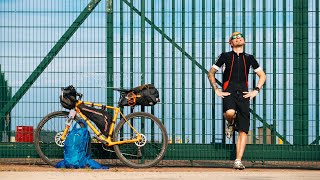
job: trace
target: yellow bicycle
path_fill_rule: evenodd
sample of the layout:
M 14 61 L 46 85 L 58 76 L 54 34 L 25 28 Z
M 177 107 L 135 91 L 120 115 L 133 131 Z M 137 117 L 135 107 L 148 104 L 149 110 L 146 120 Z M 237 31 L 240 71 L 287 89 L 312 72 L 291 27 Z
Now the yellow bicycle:
M 39 123 L 34 134 L 34 142 L 36 150 L 42 160 L 48 164 L 54 166 L 58 162 L 63 159 L 63 148 L 65 139 L 75 123 L 80 119 L 84 119 L 90 129 L 92 130 L 94 138 L 98 140 L 104 146 L 113 146 L 114 151 L 119 159 L 126 165 L 135 168 L 144 168 L 156 165 L 164 156 L 167 149 L 168 141 L 168 136 L 165 128 L 159 119 L 150 113 L 142 112 L 135 112 L 131 113 L 126 116 L 120 111 L 120 103 L 126 100 L 130 102 L 127 95 L 133 92 L 133 89 L 113 89 L 120 92 L 121 96 L 117 107 L 109 106 L 85 101 L 81 101 L 82 94 L 75 92 L 73 98 L 67 107 L 71 111 L 59 111 L 53 112 L 44 117 Z M 109 121 L 107 133 L 102 133 L 95 123 L 85 115 L 81 106 L 89 107 L 91 108 L 95 107 L 99 108 L 100 112 L 110 110 L 114 111 L 113 116 Z M 62 98 L 65 88 L 62 88 Z

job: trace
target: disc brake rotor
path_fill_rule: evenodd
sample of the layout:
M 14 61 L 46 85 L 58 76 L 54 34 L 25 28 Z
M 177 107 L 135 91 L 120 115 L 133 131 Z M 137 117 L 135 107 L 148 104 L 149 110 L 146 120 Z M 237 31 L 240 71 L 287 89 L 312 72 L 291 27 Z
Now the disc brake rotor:
M 58 146 L 63 147 L 64 145 L 65 140 L 61 140 L 61 139 L 63 132 L 60 132 L 56 134 L 55 137 L 55 142 Z
M 141 134 L 140 135 L 142 139 L 139 141 L 135 142 L 135 143 L 138 147 L 142 147 L 146 144 L 147 140 L 145 135 Z M 137 136 L 133 137 L 136 138 L 137 138 Z

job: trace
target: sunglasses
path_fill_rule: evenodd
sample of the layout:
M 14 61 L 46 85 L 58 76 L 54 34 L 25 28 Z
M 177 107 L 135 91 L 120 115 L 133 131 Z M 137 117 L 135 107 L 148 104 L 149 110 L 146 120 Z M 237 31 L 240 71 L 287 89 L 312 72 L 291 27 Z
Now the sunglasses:
M 233 36 L 232 35 L 231 40 L 233 40 L 237 38 L 237 37 L 240 38 L 244 38 L 243 34 L 238 34 Z

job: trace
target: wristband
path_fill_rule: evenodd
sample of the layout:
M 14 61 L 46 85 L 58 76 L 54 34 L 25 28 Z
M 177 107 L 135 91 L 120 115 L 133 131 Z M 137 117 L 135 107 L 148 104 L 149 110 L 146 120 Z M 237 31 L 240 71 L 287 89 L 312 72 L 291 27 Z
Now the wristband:
M 254 89 L 253 87 L 253 90 L 258 91 L 259 94 L 260 88 L 259 87 L 255 87 Z

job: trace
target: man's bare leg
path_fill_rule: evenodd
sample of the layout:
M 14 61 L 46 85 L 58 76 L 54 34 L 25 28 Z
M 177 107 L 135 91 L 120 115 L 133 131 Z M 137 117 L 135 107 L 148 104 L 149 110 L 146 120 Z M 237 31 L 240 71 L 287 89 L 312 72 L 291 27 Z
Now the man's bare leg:
M 237 140 L 236 147 L 236 159 L 234 163 L 233 168 L 243 170 L 241 169 L 245 169 L 245 166 L 242 164 L 241 159 L 242 161 L 242 156 L 243 156 L 247 141 L 247 134 L 245 132 L 241 131 L 239 131 L 238 135 L 239 135 Z
M 226 137 L 230 139 L 232 137 L 234 129 L 233 124 L 234 124 L 234 120 L 236 117 L 236 111 L 234 109 L 231 109 L 227 110 L 224 114 L 225 119 L 228 121 L 228 125 L 225 132 L 226 136 Z
M 239 131 L 238 136 L 237 142 L 236 145 L 236 159 L 241 160 L 247 143 L 247 134 L 245 132 L 241 131 Z

